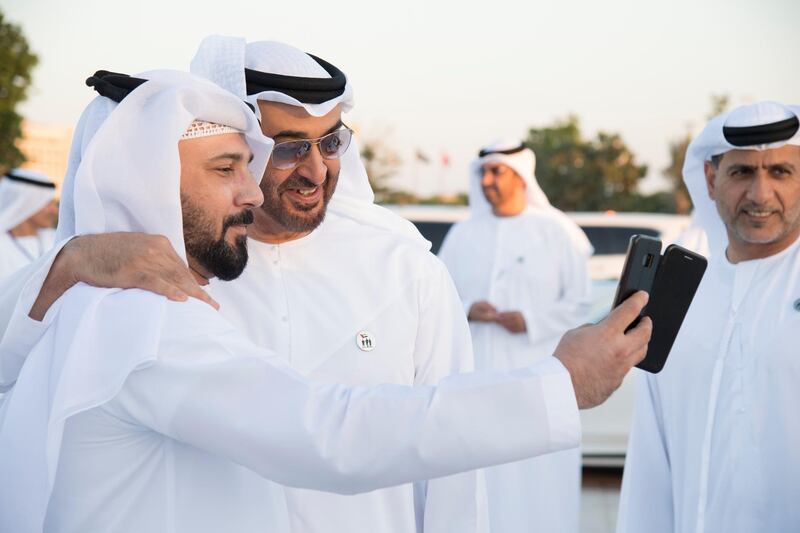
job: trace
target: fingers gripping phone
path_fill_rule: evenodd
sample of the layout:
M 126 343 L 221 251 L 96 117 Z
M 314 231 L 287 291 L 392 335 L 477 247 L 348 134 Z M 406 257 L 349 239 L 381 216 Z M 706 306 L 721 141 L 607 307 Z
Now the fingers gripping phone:
M 614 301 L 614 307 L 639 290 L 644 290 L 650 294 L 650 299 L 640 316 L 649 316 L 653 322 L 653 332 L 645 359 L 635 366 L 652 373 L 657 373 L 662 370 L 706 269 L 707 261 L 704 257 L 677 245 L 669 245 L 662 256 L 661 251 L 661 241 L 652 237 L 637 235 L 633 235 L 630 241 L 625 263 Z M 635 327 L 637 320 L 629 328 Z

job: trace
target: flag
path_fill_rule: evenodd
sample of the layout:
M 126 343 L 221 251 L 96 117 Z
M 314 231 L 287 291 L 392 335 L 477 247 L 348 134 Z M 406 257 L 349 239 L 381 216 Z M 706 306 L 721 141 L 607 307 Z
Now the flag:
M 427 164 L 430 163 L 430 158 L 423 152 L 419 149 L 418 148 L 415 152 L 415 157 L 416 161 Z

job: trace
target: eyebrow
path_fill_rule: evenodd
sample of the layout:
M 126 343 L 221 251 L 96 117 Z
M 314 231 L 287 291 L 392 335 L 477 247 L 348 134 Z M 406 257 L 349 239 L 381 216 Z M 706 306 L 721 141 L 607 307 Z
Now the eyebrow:
M 767 169 L 776 168 L 785 168 L 794 171 L 796 166 L 788 162 L 778 162 L 776 163 L 772 163 L 765 165 L 756 165 L 738 164 L 734 164 L 729 167 L 727 171 L 729 173 L 735 171 L 744 171 L 742 170 L 755 171 L 758 167 Z
M 792 163 L 788 162 L 776 162 L 778 163 L 774 163 L 767 165 L 768 168 L 772 168 L 779 167 L 788 169 L 792 171 L 795 171 L 795 167 Z
M 311 137 L 308 132 L 296 130 L 284 130 L 272 136 L 273 139 L 276 140 L 283 137 L 289 137 L 299 139 L 307 139 Z M 339 119 L 335 124 L 324 133 L 320 137 L 330 134 L 344 126 L 343 120 Z
M 757 167 L 756 165 L 738 164 L 734 164 L 727 168 L 727 174 L 736 171 L 742 171 L 746 170 L 751 171 L 755 171 Z
M 225 160 L 242 161 L 244 158 L 244 154 L 239 152 L 232 152 L 220 154 L 209 159 L 208 162 L 215 162 L 221 160 Z M 254 157 L 254 153 L 249 153 L 248 163 L 252 161 Z

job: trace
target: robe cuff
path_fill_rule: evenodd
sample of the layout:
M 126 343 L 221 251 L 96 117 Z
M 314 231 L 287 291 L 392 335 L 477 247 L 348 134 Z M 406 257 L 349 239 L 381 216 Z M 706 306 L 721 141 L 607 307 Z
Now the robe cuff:
M 42 264 L 37 268 L 25 284 L 20 294 L 17 306 L 15 310 L 15 314 L 19 314 L 29 321 L 38 324 L 48 325 L 52 320 L 52 313 L 48 312 L 40 323 L 30 318 L 28 314 L 36 301 L 47 277 L 56 258 L 67 243 L 77 236 L 73 236 L 56 243 L 50 251 L 44 255 Z M 12 323 L 16 323 L 16 317 L 12 317 Z
M 545 401 L 550 434 L 550 442 L 553 452 L 579 446 L 581 441 L 581 426 L 578 406 L 570 374 L 564 365 L 553 355 L 542 360 L 535 365 L 536 370 L 543 375 L 542 384 L 542 390 Z
M 9 321 L 5 332 L 0 332 L 0 350 L 4 353 L 0 359 L 0 392 L 11 388 L 14 384 L 21 368 L 33 346 L 40 340 L 48 326 L 52 321 L 54 304 L 41 322 L 31 319 L 28 315 L 32 306 L 35 302 L 56 257 L 71 238 L 55 243 L 53 248 L 37 261 L 39 265 L 24 283 Z

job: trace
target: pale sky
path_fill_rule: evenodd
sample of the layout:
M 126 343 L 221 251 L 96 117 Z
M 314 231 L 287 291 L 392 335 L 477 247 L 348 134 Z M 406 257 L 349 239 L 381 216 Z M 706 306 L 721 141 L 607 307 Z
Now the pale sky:
M 357 104 L 348 120 L 359 125 L 363 138 L 383 136 L 406 162 L 398 178 L 400 185 L 423 194 L 466 190 L 466 167 L 480 146 L 498 137 L 522 137 L 529 127 L 542 126 L 573 113 L 579 116 L 587 136 L 601 130 L 618 132 L 650 170 L 645 190 L 661 186 L 661 170 L 668 162 L 667 144 L 690 127 L 696 132 L 703 124 L 712 94 L 729 94 L 734 104 L 766 99 L 800 104 L 800 29 L 800 0 L 731 0 L 650 2 L 638 0 L 535 2 L 498 0 L 467 5 L 461 2 L 411 1 L 388 3 L 379 1 L 293 2 L 226 0 L 220 1 L 2 0 L 7 20 L 21 25 L 39 59 L 30 98 L 21 108 L 26 118 L 42 123 L 73 124 L 94 93 L 83 84 L 86 77 L 100 69 L 131 73 L 158 68 L 187 69 L 201 38 L 212 33 L 242 36 L 250 40 L 281 40 L 322 57 L 341 68 L 354 84 Z M 436 158 L 433 165 L 413 164 L 416 148 Z M 449 155 L 452 164 L 446 170 L 438 163 L 441 152 Z

